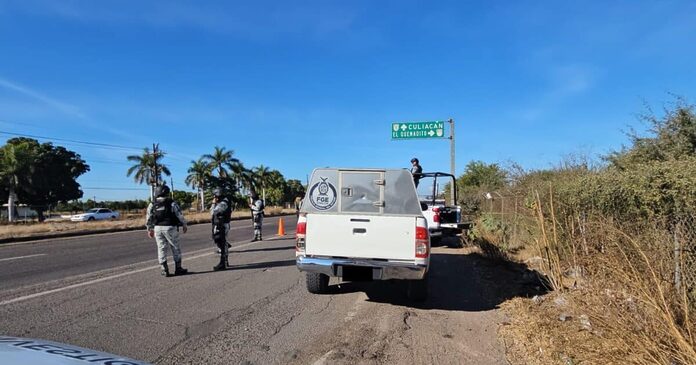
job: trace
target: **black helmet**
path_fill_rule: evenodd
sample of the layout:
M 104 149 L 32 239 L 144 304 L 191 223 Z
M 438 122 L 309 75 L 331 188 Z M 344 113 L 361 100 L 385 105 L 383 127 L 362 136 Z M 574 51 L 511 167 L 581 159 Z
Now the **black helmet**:
M 158 197 L 165 197 L 169 195 L 170 194 L 170 190 L 168 186 L 166 185 L 160 185 L 162 186 L 158 186 L 155 190 L 155 196 Z
M 415 157 L 410 160 L 411 163 L 416 162 L 418 163 L 419 162 L 418 158 Z
M 216 189 L 213 189 L 212 193 L 214 197 L 218 197 L 218 198 L 223 196 L 222 191 L 222 189 L 218 188 L 214 188 Z

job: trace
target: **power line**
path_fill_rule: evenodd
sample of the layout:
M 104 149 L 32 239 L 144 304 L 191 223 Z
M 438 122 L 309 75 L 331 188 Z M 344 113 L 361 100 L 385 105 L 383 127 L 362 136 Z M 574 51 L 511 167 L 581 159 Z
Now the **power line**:
M 141 188 L 126 188 L 106 187 L 82 187 L 82 189 L 99 190 L 126 190 L 145 191 L 149 191 L 149 189 Z
M 47 140 L 51 140 L 67 142 L 76 143 L 93 146 L 109 148 L 115 149 L 136 150 L 141 151 L 143 148 L 138 147 L 126 146 L 110 144 L 93 142 L 88 142 L 62 138 L 39 136 L 35 135 L 15 133 L 3 131 L 0 131 L 0 134 L 22 137 L 42 139 Z
M 129 166 L 133 164 L 127 162 L 123 162 L 112 160 L 105 160 L 93 159 L 89 159 L 85 161 L 91 164 L 91 163 L 95 163 L 112 164 L 125 165 Z

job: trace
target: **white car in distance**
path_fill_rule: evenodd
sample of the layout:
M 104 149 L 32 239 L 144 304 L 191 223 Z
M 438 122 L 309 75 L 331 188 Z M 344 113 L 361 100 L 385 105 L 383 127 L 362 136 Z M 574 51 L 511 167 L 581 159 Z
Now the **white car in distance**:
M 94 208 L 89 210 L 84 213 L 71 216 L 70 220 L 74 222 L 79 222 L 101 220 L 115 219 L 119 218 L 119 213 L 106 208 Z

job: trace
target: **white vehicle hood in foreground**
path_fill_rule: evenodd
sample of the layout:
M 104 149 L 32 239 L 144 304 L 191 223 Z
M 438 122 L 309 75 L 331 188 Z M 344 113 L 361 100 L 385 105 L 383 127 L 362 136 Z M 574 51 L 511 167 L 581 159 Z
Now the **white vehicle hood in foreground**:
M 89 364 L 104 365 L 142 365 L 147 363 L 115 355 L 70 345 L 58 343 L 50 341 L 3 336 L 0 336 L 0 362 L 4 365 L 74 365 L 81 364 L 85 365 Z

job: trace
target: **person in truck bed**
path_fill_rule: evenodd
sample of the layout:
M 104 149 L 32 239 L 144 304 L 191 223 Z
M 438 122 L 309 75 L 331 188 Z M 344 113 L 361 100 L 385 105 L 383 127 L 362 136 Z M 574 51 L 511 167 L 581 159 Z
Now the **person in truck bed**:
M 417 188 L 419 184 L 419 180 L 421 179 L 423 170 L 419 162 L 418 158 L 415 158 L 415 157 L 411 159 L 412 166 L 411 171 L 412 176 L 413 174 L 413 180 L 416 188 Z

